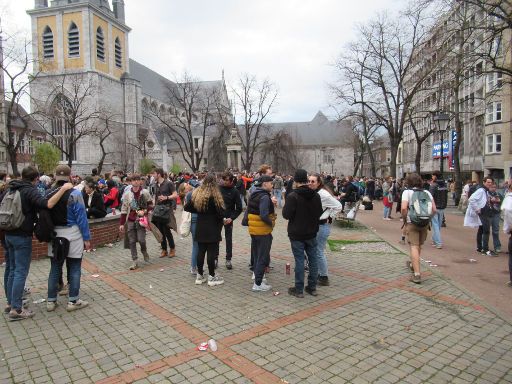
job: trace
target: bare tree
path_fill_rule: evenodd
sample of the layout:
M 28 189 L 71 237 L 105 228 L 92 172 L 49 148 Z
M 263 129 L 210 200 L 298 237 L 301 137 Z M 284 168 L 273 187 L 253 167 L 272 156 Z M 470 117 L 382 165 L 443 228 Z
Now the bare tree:
M 163 131 L 178 147 L 185 162 L 194 172 L 198 170 L 205 154 L 208 129 L 216 124 L 217 118 L 217 106 L 221 97 L 220 90 L 205 83 L 200 82 L 185 73 L 180 80 L 173 84 L 165 84 L 167 95 L 167 103 L 170 107 L 162 109 L 156 106 L 150 106 L 150 114 Z
M 33 113 L 29 113 L 21 106 L 22 102 L 29 98 L 28 92 L 30 85 L 37 77 L 39 73 L 34 73 L 29 76 L 29 70 L 33 62 L 29 53 L 31 43 L 25 40 L 24 41 L 16 34 L 10 34 L 3 30 L 2 25 L 2 21 L 0 18 L 0 70 L 4 75 L 4 83 L 0 85 L 1 91 L 5 92 L 5 99 L 0 102 L 3 106 L 2 117 L 5 121 L 6 131 L 6 136 L 0 135 L 0 143 L 5 146 L 9 161 L 14 175 L 19 177 L 18 162 L 17 156 L 21 145 L 28 134 L 29 128 L 29 121 L 32 119 Z M 14 126 L 15 121 L 20 124 Z
M 274 133 L 268 137 L 266 142 L 261 147 L 262 157 L 262 161 L 271 163 L 275 171 L 282 173 L 293 173 L 293 171 L 304 166 L 305 162 L 305 153 L 300 147 L 300 143 L 297 137 L 294 137 L 291 133 L 284 130 L 281 130 Z
M 268 142 L 268 128 L 265 124 L 266 119 L 274 107 L 278 94 L 274 84 L 267 79 L 259 82 L 254 75 L 244 74 L 239 80 L 237 87 L 233 89 L 235 96 L 235 101 L 236 109 L 239 113 L 241 122 L 238 126 L 239 131 L 242 142 L 242 163 L 245 170 L 251 170 L 255 155 L 264 144 Z
M 99 115 L 97 122 L 96 128 L 94 132 L 93 136 L 98 139 L 98 143 L 101 151 L 101 155 L 97 166 L 98 174 L 101 174 L 104 163 L 107 156 L 116 153 L 117 145 L 112 145 L 111 140 L 109 138 L 111 139 L 115 133 L 119 131 L 117 128 L 117 123 L 114 119 L 115 115 L 111 114 L 106 111 L 102 111 Z
M 63 154 L 67 160 L 67 164 L 71 169 L 73 160 L 76 158 L 76 153 L 77 143 L 84 138 L 96 134 L 96 119 L 100 116 L 100 112 L 95 108 L 94 97 L 96 93 L 96 87 L 91 79 L 87 79 L 87 74 L 77 74 L 64 75 L 55 83 L 49 85 L 49 92 L 54 98 L 49 109 L 40 108 L 39 114 L 41 117 L 41 122 L 50 140 Z
M 338 62 L 337 66 L 341 71 L 342 82 L 338 88 L 338 97 L 346 103 L 348 108 L 363 118 L 363 122 L 370 116 L 373 123 L 366 127 L 379 126 L 386 130 L 390 141 L 391 157 L 390 171 L 392 176 L 396 176 L 397 151 L 403 136 L 409 110 L 414 96 L 420 88 L 423 81 L 430 74 L 427 70 L 419 72 L 418 76 L 412 78 L 416 63 L 412 60 L 418 50 L 422 48 L 424 39 L 432 22 L 428 7 L 422 3 L 412 5 L 394 19 L 383 15 L 358 28 L 358 40 L 349 46 L 349 53 Z

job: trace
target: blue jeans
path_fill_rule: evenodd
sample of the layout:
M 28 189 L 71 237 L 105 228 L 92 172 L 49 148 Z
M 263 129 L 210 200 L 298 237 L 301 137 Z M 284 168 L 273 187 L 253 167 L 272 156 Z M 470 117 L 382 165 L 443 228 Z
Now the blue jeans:
M 432 218 L 432 240 L 435 244 L 436 245 L 442 245 L 441 235 L 440 233 L 444 215 L 444 209 L 438 209 Z
M 329 237 L 331 229 L 330 224 L 325 224 L 319 225 L 319 230 L 316 237 L 317 246 L 318 268 L 318 276 L 328 276 L 328 268 L 327 261 L 325 253 L 325 249 L 328 237 Z
M 74 301 L 79 299 L 80 282 L 81 274 L 81 268 L 82 258 L 66 258 L 65 260 L 67 264 L 69 273 L 67 279 L 69 286 L 69 296 L 68 301 Z M 56 302 L 58 293 L 59 281 L 64 259 L 60 261 L 55 257 L 51 257 L 51 266 L 48 281 L 48 302 Z
M 265 272 L 265 268 L 269 265 L 270 259 L 270 251 L 272 243 L 273 238 L 271 234 L 266 235 L 260 235 L 262 236 L 251 235 L 252 243 L 255 249 L 255 257 L 254 266 L 255 284 L 259 286 L 262 282 Z
M 384 206 L 383 217 L 384 218 L 386 218 L 390 216 L 391 211 L 391 207 Z
M 280 189 L 274 189 L 273 191 L 273 195 L 277 198 L 278 206 L 279 207 L 281 208 L 282 206 L 282 190 Z
M 304 289 L 304 256 L 307 255 L 309 264 L 308 287 L 315 291 L 318 277 L 317 243 L 316 238 L 307 240 L 290 240 L 292 250 L 295 260 L 295 288 L 297 293 L 302 293 Z
M 192 219 L 191 222 L 191 229 L 190 229 L 192 237 L 193 242 L 192 247 L 191 264 L 191 268 L 196 269 L 197 267 L 197 259 L 199 248 L 198 249 L 198 244 L 195 238 L 197 225 L 197 220 Z
M 490 218 L 491 222 L 491 226 L 494 249 L 494 250 L 499 249 L 501 249 L 501 243 L 499 238 L 500 218 L 500 213 L 496 213 Z
M 24 288 L 30 267 L 32 250 L 32 237 L 20 235 L 20 236 L 5 234 L 5 241 L 8 249 L 10 264 L 10 275 L 7 284 L 7 292 L 10 292 L 10 303 L 13 309 L 20 310 L 22 309 L 22 300 Z
M 12 262 L 9 257 L 9 252 L 4 239 L 3 239 L 2 244 L 4 251 L 5 262 L 4 279 L 4 290 L 7 302 L 7 305 L 10 305 L 11 301 L 11 291 L 12 285 L 11 287 L 8 283 L 10 277 L 12 279 L 14 271 L 12 267 Z

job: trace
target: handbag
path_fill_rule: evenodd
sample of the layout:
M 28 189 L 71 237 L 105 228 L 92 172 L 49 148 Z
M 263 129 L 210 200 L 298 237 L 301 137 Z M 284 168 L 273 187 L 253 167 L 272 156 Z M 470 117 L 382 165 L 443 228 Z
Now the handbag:
M 185 237 L 189 236 L 191 228 L 191 213 L 183 210 L 181 218 L 180 231 L 180 236 Z
M 156 224 L 163 223 L 167 224 L 169 222 L 170 216 L 171 207 L 168 205 L 160 204 L 155 206 L 153 210 L 152 218 L 151 222 Z

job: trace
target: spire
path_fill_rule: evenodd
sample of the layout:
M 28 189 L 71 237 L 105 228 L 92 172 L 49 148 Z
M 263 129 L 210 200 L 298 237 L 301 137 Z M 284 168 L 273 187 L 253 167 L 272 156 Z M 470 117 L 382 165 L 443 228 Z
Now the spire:
M 115 17 L 123 23 L 125 23 L 125 5 L 123 0 L 112 0 L 113 10 Z
M 222 69 L 222 80 L 224 83 L 225 80 L 224 69 Z

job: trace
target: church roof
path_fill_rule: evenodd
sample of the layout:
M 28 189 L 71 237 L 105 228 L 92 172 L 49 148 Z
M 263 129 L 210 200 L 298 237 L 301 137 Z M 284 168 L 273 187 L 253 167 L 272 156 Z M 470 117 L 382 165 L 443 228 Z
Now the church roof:
M 141 84 L 143 94 L 151 97 L 165 103 L 169 103 L 169 93 L 168 89 L 171 87 L 176 87 L 176 83 L 168 79 L 154 71 L 134 60 L 130 58 L 130 77 L 139 81 Z M 223 80 L 216 80 L 212 81 L 201 81 L 195 82 L 199 87 L 200 92 L 206 94 L 214 90 L 221 90 L 224 86 Z
M 130 76 L 140 82 L 141 84 L 143 94 L 159 100 L 163 102 L 168 99 L 168 87 L 175 86 L 175 83 L 154 71 L 134 60 L 130 58 L 129 64 L 130 72 Z
M 302 145 L 310 145 L 314 146 L 323 145 L 329 146 L 350 145 L 353 137 L 352 124 L 350 120 L 337 121 L 328 119 L 320 110 L 310 122 L 296 122 L 274 123 L 269 124 L 271 132 L 278 132 L 283 130 L 289 133 L 293 138 L 297 140 L 297 144 Z

